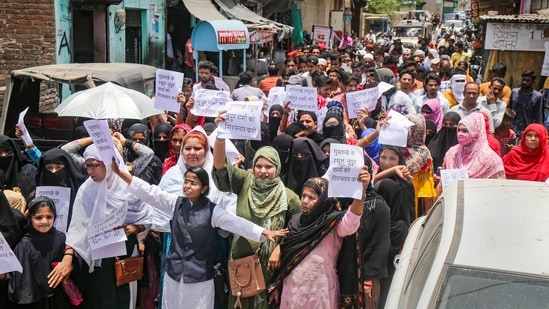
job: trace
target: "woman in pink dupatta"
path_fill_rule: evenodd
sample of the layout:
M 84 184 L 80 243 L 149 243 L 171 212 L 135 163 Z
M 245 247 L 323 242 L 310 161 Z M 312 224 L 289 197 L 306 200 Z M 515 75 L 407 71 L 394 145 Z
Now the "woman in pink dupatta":
M 458 144 L 450 148 L 446 153 L 444 165 L 444 169 L 467 169 L 469 178 L 505 178 L 504 166 L 502 160 L 490 147 L 488 143 L 483 114 L 477 112 L 464 117 L 459 123 L 457 136 Z

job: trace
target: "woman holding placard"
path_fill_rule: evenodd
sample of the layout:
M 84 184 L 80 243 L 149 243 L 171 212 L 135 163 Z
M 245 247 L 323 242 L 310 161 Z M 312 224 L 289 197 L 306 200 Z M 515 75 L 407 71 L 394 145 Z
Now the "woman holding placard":
M 145 230 L 145 224 L 149 224 L 150 216 L 149 207 L 139 200 L 133 197 L 127 190 L 127 184 L 114 174 L 109 164 L 104 163 L 95 145 L 89 145 L 84 153 L 84 167 L 90 176 L 79 189 L 74 202 L 72 220 L 67 233 L 65 256 L 57 268 L 72 263 L 72 257 L 76 254 L 84 260 L 84 266 L 89 272 L 85 274 L 84 283 L 82 289 L 84 301 L 80 308 L 103 308 L 107 309 L 130 308 L 130 304 L 135 300 L 136 294 L 130 294 L 130 287 L 134 282 L 119 286 L 115 285 L 114 254 L 121 258 L 137 254 L 137 235 Z M 110 248 L 106 258 L 95 257 L 90 242 L 89 227 L 97 226 L 107 219 L 117 219 L 116 215 L 126 211 L 122 226 L 128 239 L 116 248 L 121 252 L 113 254 Z M 49 278 L 53 283 L 62 281 L 67 274 L 63 272 L 56 272 Z M 125 170 L 120 151 L 115 147 L 120 164 L 120 168 Z M 116 146 L 121 147 L 116 139 L 112 139 Z
M 269 146 L 260 148 L 255 154 L 252 165 L 253 173 L 234 167 L 226 161 L 225 140 L 221 138 L 217 138 L 214 144 L 214 161 L 213 178 L 220 191 L 236 193 L 237 197 L 236 214 L 256 224 L 271 230 L 279 230 L 285 228 L 291 216 L 301 211 L 301 206 L 298 196 L 291 190 L 285 187 L 279 176 L 281 164 L 277 151 Z M 252 255 L 260 248 L 259 254 L 266 284 L 269 284 L 273 273 L 280 265 L 278 241 L 267 241 L 261 244 L 250 241 L 242 237 L 234 236 L 231 246 L 231 258 L 236 259 Z M 254 297 L 241 299 L 242 308 L 246 309 L 257 308 L 264 309 L 269 308 L 266 291 Z M 230 296 L 227 308 L 232 308 L 235 302 L 235 297 Z M 216 122 L 223 121 L 225 117 L 221 115 L 216 118 Z
M 343 237 L 355 233 L 360 225 L 360 219 L 363 211 L 366 189 L 371 179 L 371 175 L 368 170 L 364 165 L 357 178 L 363 185 L 361 199 L 354 199 L 351 205 L 347 211 L 341 211 L 338 199 L 328 197 L 328 180 L 321 178 L 311 178 L 304 183 L 301 198 L 303 212 L 297 214 L 292 217 L 288 225 L 289 233 L 281 242 L 281 256 L 282 260 L 280 269 L 276 272 L 273 280 L 269 286 L 269 290 L 273 293 L 271 299 L 277 302 L 280 294 L 280 308 L 337 308 L 339 303 L 339 283 L 336 267 L 338 255 L 342 245 Z

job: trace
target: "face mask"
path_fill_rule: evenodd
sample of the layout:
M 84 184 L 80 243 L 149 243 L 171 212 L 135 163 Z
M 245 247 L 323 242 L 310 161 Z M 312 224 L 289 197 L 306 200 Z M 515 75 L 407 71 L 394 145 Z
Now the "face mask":
M 7 171 L 7 170 L 11 164 L 13 159 L 13 154 L 10 154 L 6 156 L 0 158 L 0 170 Z
M 457 139 L 459 144 L 463 146 L 468 146 L 472 144 L 473 143 L 473 139 L 472 135 L 468 133 L 458 132 L 457 135 Z

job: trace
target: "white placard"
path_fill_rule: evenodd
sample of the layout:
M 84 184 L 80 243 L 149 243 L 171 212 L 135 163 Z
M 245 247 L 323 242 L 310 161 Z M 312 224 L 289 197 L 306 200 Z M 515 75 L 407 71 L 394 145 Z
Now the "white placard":
M 286 96 L 285 101 L 289 102 L 289 107 L 297 110 L 308 111 L 312 111 L 314 112 L 318 110 L 317 99 L 317 89 L 313 87 L 304 87 L 297 85 L 286 85 Z
M 236 147 L 232 142 L 230 139 L 226 139 L 225 148 L 226 155 L 229 160 L 231 164 L 234 164 L 239 156 L 241 155 L 238 151 Z M 218 130 L 216 128 L 208 137 L 208 141 L 210 145 L 214 145 L 218 134 Z
M 123 228 L 113 229 L 116 227 L 122 226 L 127 213 L 127 208 L 125 207 L 116 211 L 110 216 L 98 223 L 87 227 L 87 236 L 88 242 L 92 250 L 95 250 L 101 247 L 115 243 L 120 242 L 127 240 L 125 232 Z
M 330 146 L 330 165 L 328 170 L 323 177 L 329 180 L 328 195 L 330 197 L 351 197 L 355 199 L 362 199 L 362 183 L 359 181 L 358 176 L 361 169 L 364 164 L 364 158 L 363 151 L 360 147 L 352 145 L 331 143 Z
M 274 87 L 269 90 L 269 94 L 267 100 L 269 109 L 272 106 L 277 104 L 283 106 L 285 102 L 284 102 L 286 91 L 284 87 Z
M 91 250 L 91 256 L 93 260 L 94 260 L 119 256 L 127 255 L 126 245 L 125 242 L 118 242 L 113 244 L 102 247 L 99 248 L 95 250 Z
M 395 86 L 392 85 L 388 83 L 384 82 L 379 82 L 377 87 L 378 89 L 378 98 L 385 92 L 395 87 Z
M 323 128 L 323 124 L 327 113 L 327 107 L 323 107 L 323 108 L 315 112 L 315 113 L 317 117 L 317 132 L 322 133 Z
M 387 116 L 392 117 L 388 120 L 388 124 L 381 127 L 378 142 L 383 145 L 391 145 L 401 147 L 406 147 L 407 143 L 408 132 L 408 128 L 414 125 L 407 117 L 393 110 L 390 110 Z
M 261 140 L 261 121 L 263 105 L 263 101 L 232 101 L 227 103 L 226 121 L 220 122 L 218 128 L 218 135 L 220 138 L 231 139 L 242 139 Z
M 358 91 L 349 92 L 345 94 L 348 110 L 349 118 L 358 118 L 358 112 L 361 108 L 366 107 L 370 112 L 375 110 L 379 96 L 378 93 L 378 87 L 373 87 L 375 88 L 371 88 Z
M 21 138 L 25 144 L 25 146 L 32 145 L 33 141 L 24 123 L 24 118 L 29 108 L 28 106 L 26 109 L 19 114 L 18 125 L 18 126 L 22 133 Z
M 545 50 L 544 60 L 543 61 L 541 73 L 542 76 L 549 76 L 549 43 L 547 40 L 544 44 Z
M 95 145 L 104 164 L 111 164 L 113 158 L 119 158 L 115 154 L 115 149 L 114 145 L 108 125 L 107 120 L 88 120 L 83 123 L 86 129 L 93 141 Z
M 18 259 L 11 249 L 9 245 L 4 237 L 2 233 L 0 233 L 0 274 L 16 271 L 23 273 L 22 265 L 20 263 Z
M 204 89 L 199 89 L 194 92 L 194 103 L 191 109 L 191 113 L 196 116 L 216 117 L 220 110 L 227 110 L 226 104 L 230 101 L 230 93 L 225 91 L 214 90 Z
M 440 172 L 442 186 L 443 190 L 449 185 L 454 182 L 460 180 L 468 179 L 469 177 L 467 169 L 441 169 Z
M 181 107 L 180 108 L 180 103 L 177 102 L 177 98 L 183 84 L 184 74 L 179 72 L 172 71 L 160 69 L 156 69 L 156 79 L 155 94 L 154 107 L 160 110 L 165 110 L 173 112 L 179 112 Z
M 45 196 L 51 199 L 55 203 L 56 215 L 54 226 L 57 230 L 61 232 L 66 233 L 67 229 L 67 225 L 69 212 L 71 191 L 71 188 L 67 187 L 55 186 L 36 186 L 36 197 L 41 196 Z

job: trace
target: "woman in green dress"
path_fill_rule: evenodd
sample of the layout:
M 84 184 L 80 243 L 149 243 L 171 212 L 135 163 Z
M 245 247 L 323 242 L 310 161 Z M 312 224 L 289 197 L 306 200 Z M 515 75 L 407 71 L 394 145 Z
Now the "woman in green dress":
M 236 214 L 258 225 L 270 230 L 279 230 L 284 229 L 292 216 L 301 211 L 301 205 L 299 197 L 291 190 L 285 187 L 279 176 L 281 164 L 277 151 L 269 146 L 262 147 L 256 153 L 253 159 L 253 174 L 227 163 L 225 151 L 225 139 L 217 138 L 214 144 L 214 168 L 212 173 L 215 183 L 219 190 L 238 194 Z M 274 271 L 280 267 L 280 257 L 279 238 L 275 241 L 266 241 L 262 244 L 234 235 L 230 255 L 231 259 L 236 259 L 254 254 L 258 248 L 266 284 L 269 285 Z M 256 308 L 265 309 L 269 307 L 267 292 L 263 291 L 258 296 L 241 299 L 242 308 L 247 309 Z M 230 296 L 228 308 L 233 308 L 235 297 Z

